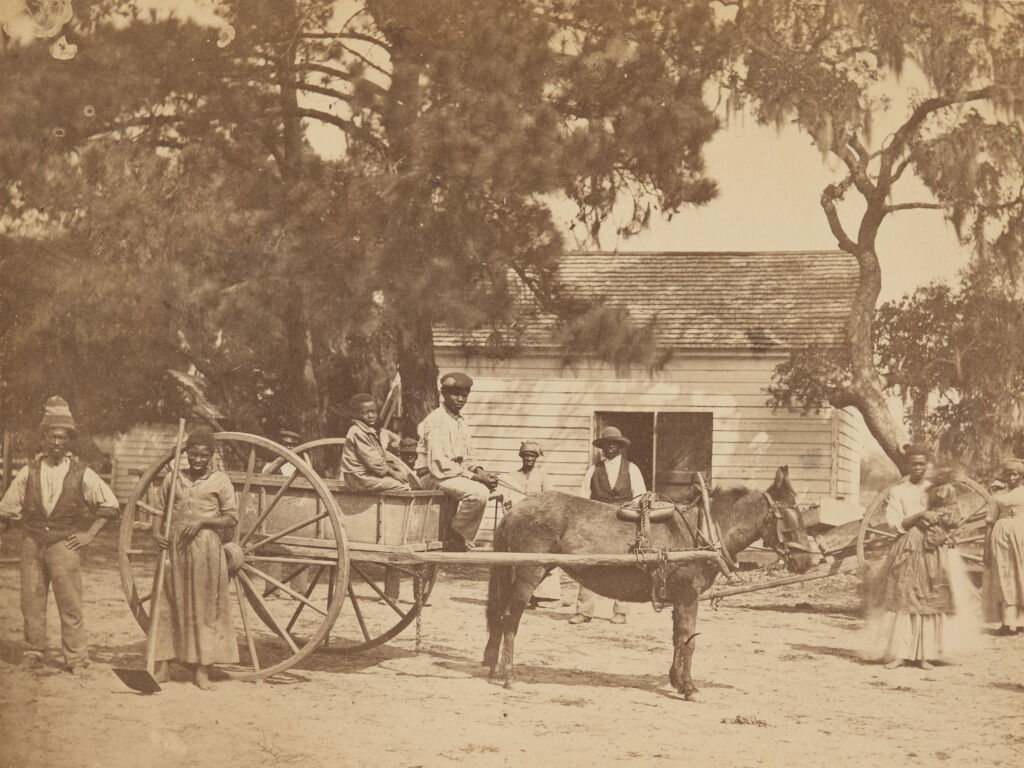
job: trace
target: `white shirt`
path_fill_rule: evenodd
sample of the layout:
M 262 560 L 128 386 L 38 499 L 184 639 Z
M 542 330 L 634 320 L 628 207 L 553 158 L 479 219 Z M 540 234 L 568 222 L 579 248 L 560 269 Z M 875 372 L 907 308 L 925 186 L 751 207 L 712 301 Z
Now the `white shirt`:
M 901 483 L 890 490 L 886 504 L 886 521 L 888 525 L 901 533 L 906 532 L 902 525 L 902 520 L 909 516 L 923 512 L 927 509 L 927 490 L 931 485 L 926 479 L 917 484 L 911 483 L 907 477 Z
M 638 467 L 629 461 L 628 466 L 631 490 L 634 497 L 647 491 L 644 479 Z M 610 484 L 614 487 L 619 474 L 622 457 L 620 454 L 611 459 L 602 457 L 601 461 L 604 465 Z M 592 465 L 585 474 L 580 489 L 580 495 L 585 498 L 591 498 L 591 482 L 596 465 Z
M 52 467 L 45 458 L 40 463 L 40 482 L 42 494 L 42 503 L 47 516 L 52 512 L 61 493 L 64 481 L 70 467 L 70 458 L 66 458 L 58 464 Z M 86 468 L 82 480 L 82 491 L 86 502 L 99 508 L 118 509 L 119 503 L 111 488 L 90 468 Z M 0 518 L 10 518 L 20 516 L 24 502 L 30 466 L 26 465 L 21 468 L 0 502 Z

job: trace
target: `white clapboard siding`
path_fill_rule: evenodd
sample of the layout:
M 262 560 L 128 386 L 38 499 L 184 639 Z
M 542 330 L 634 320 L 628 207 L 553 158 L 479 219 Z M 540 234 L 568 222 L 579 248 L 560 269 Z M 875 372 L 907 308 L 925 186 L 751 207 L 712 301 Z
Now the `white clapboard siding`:
M 791 481 L 804 502 L 831 496 L 854 497 L 859 480 L 858 429 L 852 415 L 831 409 L 803 415 L 797 410 L 771 410 L 765 390 L 781 356 L 726 353 L 677 354 L 662 370 L 652 373 L 642 370 L 619 371 L 591 359 L 564 366 L 555 355 L 527 354 L 505 361 L 468 358 L 454 349 L 440 348 L 435 352 L 440 370 L 465 370 L 475 383 L 464 413 L 472 426 L 476 457 L 491 471 L 510 472 L 518 467 L 517 451 L 521 440 L 535 440 L 543 446 L 542 465 L 558 489 L 575 494 L 593 455 L 595 411 L 680 412 L 709 412 L 713 414 L 712 482 L 716 485 L 769 486 L 779 465 L 789 465 Z
M 134 426 L 115 440 L 112 462 L 112 489 L 122 504 L 126 502 L 143 472 L 147 469 L 169 450 L 173 448 L 177 434 L 177 427 L 172 424 L 143 424 Z

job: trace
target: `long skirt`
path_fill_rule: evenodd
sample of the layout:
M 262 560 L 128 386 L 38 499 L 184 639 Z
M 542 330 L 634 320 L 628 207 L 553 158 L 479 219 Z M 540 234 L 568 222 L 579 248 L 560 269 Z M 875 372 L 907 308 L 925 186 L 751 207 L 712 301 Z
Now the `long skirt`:
M 878 660 L 940 660 L 967 652 L 977 647 L 980 637 L 980 627 L 977 615 L 978 597 L 958 552 L 948 547 L 927 548 L 921 530 L 915 528 L 903 536 L 892 548 L 875 583 L 869 588 L 865 656 Z
M 986 621 L 1003 621 L 1003 610 L 1010 606 L 1017 606 L 1019 610 L 1024 607 L 1024 516 L 1019 515 L 1014 517 L 1004 517 L 998 520 L 993 527 L 991 535 L 991 565 L 986 569 L 984 583 Z
M 180 540 L 180 526 L 175 526 L 171 539 L 169 568 L 166 576 L 157 631 L 156 659 L 203 665 L 238 662 L 239 654 L 229 605 L 229 581 L 227 563 L 220 538 L 214 530 L 202 529 L 186 546 Z

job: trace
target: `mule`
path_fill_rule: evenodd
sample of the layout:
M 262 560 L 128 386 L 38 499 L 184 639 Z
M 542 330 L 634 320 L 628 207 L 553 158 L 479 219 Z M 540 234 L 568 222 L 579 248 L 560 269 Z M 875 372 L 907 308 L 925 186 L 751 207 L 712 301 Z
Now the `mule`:
M 556 492 L 547 492 L 521 500 L 499 523 L 494 538 L 494 551 L 566 554 L 627 554 L 635 539 L 635 524 L 617 519 L 616 506 Z M 760 538 L 784 560 L 790 572 L 803 573 L 818 559 L 810 553 L 805 529 L 785 466 L 778 469 L 772 486 L 764 492 L 741 489 L 714 492 L 711 498 L 711 517 L 717 522 L 723 548 L 731 558 Z M 483 661 L 492 678 L 503 675 L 506 688 L 514 682 L 514 640 L 523 613 L 532 594 L 552 566 L 512 565 L 492 567 L 486 612 L 489 635 Z M 669 673 L 670 683 L 688 700 L 694 700 L 698 691 L 691 676 L 699 596 L 712 585 L 720 571 L 719 565 L 715 561 L 695 563 L 667 563 L 657 583 L 658 601 L 673 606 L 673 659 Z M 644 602 L 652 599 L 652 570 L 632 564 L 625 566 L 562 567 L 578 582 L 601 595 L 621 601 Z M 696 509 L 677 505 L 667 522 L 651 525 L 649 540 L 652 548 L 695 549 Z

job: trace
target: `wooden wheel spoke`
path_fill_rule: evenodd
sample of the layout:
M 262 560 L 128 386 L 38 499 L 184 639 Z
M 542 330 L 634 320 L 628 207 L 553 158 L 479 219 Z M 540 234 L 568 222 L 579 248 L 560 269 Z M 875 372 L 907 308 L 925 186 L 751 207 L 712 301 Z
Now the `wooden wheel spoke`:
M 359 625 L 364 637 L 365 641 L 369 642 L 372 638 L 367 628 L 366 623 L 359 605 L 358 599 L 355 594 L 351 582 L 348 586 L 348 593 Z
M 324 567 L 320 566 L 311 578 L 310 583 L 304 593 L 305 597 L 308 599 L 318 583 L 319 579 Z M 299 617 L 306 604 L 300 601 L 286 626 L 286 630 L 290 631 Z
M 260 664 L 251 628 L 249 623 L 247 610 L 246 601 L 242 594 L 242 590 L 239 586 L 239 582 L 236 578 L 235 583 L 235 594 L 238 602 L 240 615 L 246 638 L 247 645 L 254 671 L 260 671 Z
M 326 612 L 302 594 L 292 589 L 285 584 L 275 579 L 263 571 L 249 564 L 244 564 L 243 569 L 248 572 L 259 577 L 272 584 L 279 590 L 291 596 L 295 599 L 307 605 L 313 610 L 326 617 Z
M 354 563 L 350 563 L 350 570 L 354 571 L 359 574 L 364 581 L 378 594 L 381 599 L 385 602 L 400 616 L 404 619 L 407 615 L 407 612 L 403 612 L 399 606 L 371 579 Z
M 309 566 L 303 564 L 291 572 L 284 576 L 281 580 L 283 582 L 289 584 L 301 573 L 309 567 Z M 265 598 L 270 595 L 277 589 L 272 586 L 265 589 L 263 594 Z
M 237 504 L 239 521 L 247 508 L 254 468 L 255 468 L 256 452 L 255 445 L 250 450 L 249 456 L 247 462 L 245 479 L 242 490 L 239 496 Z M 238 528 L 236 523 L 236 533 Z
M 268 622 L 272 624 L 272 628 L 288 645 L 293 653 L 298 653 L 299 648 L 291 634 L 281 626 L 279 621 L 275 617 L 266 603 L 255 588 L 255 586 L 245 573 L 239 571 L 238 578 L 245 586 L 247 592 L 251 597 L 261 608 Z
M 292 475 L 288 476 L 282 486 L 246 533 L 241 537 L 240 544 L 244 546 L 246 543 L 268 517 L 294 481 L 299 475 L 298 467 Z
M 329 516 L 327 512 L 322 512 L 315 516 L 288 527 L 278 532 L 244 548 L 244 552 L 248 554 L 254 550 L 274 542 Z

